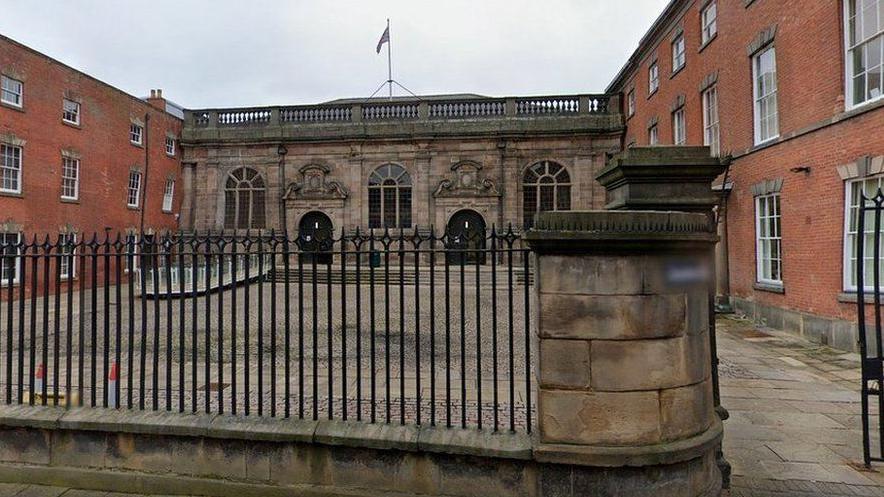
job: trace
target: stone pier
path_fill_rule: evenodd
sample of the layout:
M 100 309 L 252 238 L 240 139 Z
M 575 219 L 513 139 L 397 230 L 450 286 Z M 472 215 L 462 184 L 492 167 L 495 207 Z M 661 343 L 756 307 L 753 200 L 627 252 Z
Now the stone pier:
M 621 495 L 667 497 L 712 496 L 721 492 L 721 478 L 714 456 L 722 434 L 722 425 L 714 411 L 711 371 L 708 294 L 713 283 L 711 253 L 717 237 L 707 215 L 681 212 L 592 211 L 543 213 L 537 217 L 536 229 L 526 236 L 536 255 L 537 341 L 538 420 L 539 436 L 533 450 L 535 461 L 549 464 L 540 475 L 542 489 L 561 488 L 563 493 L 542 493 L 546 495 Z

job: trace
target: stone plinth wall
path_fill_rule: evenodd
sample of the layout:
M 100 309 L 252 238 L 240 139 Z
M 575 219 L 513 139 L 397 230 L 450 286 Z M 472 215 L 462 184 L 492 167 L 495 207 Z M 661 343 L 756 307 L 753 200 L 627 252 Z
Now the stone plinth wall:
M 88 409 L 60 410 L 51 407 L 0 407 L 0 481 L 47 484 L 87 489 L 175 495 L 208 495 L 220 497 L 437 495 L 452 496 L 617 496 L 702 495 L 691 490 L 703 484 L 701 476 L 714 466 L 714 460 L 706 457 L 668 465 L 630 468 L 624 472 L 611 472 L 608 468 L 539 463 L 534 457 L 529 436 L 442 428 L 313 421 Z

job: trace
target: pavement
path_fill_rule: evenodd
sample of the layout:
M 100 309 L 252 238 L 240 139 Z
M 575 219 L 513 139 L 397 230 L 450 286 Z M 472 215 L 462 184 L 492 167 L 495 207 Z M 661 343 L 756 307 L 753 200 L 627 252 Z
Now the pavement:
M 860 356 L 811 343 L 787 334 L 757 327 L 748 321 L 725 317 L 719 319 L 718 330 L 722 405 L 729 411 L 730 417 L 725 423 L 724 452 L 733 469 L 731 497 L 884 496 L 884 464 L 873 465 L 871 469 L 863 468 L 860 393 Z M 877 416 L 873 416 L 872 427 L 878 426 Z
M 859 355 L 813 344 L 788 334 L 758 327 L 747 321 L 727 316 L 719 318 L 718 331 L 722 404 L 731 414 L 725 425 L 724 452 L 733 469 L 731 497 L 884 496 L 884 464 L 877 464 L 868 469 L 862 466 L 862 439 L 859 390 L 860 370 Z M 131 494 L 86 491 L 47 486 L 0 484 L 0 496 L 93 497 L 120 497 Z M 874 415 L 871 426 L 878 426 L 878 418 Z

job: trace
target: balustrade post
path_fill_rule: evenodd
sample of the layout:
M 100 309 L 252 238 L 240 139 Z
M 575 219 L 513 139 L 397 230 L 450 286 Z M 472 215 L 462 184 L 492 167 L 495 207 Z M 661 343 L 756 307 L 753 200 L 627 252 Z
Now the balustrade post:
M 363 109 L 361 104 L 353 104 L 351 108 L 351 122 L 362 122 L 362 109 Z
M 218 121 L 219 113 L 216 111 L 210 111 L 206 114 L 208 114 L 208 127 L 213 128 L 219 127 L 218 126 Z
M 592 97 L 588 95 L 582 95 L 578 97 L 579 107 L 579 113 L 584 114 L 593 113 L 592 104 Z
M 513 117 L 517 115 L 516 98 L 505 98 L 505 110 L 504 115 L 509 117 Z
M 429 106 L 428 102 L 424 101 L 420 101 L 418 104 L 418 119 L 423 120 L 428 119 L 429 115 Z
M 273 107 L 270 112 L 270 124 L 278 126 L 282 124 L 280 116 L 281 114 L 279 107 Z
M 539 495 L 645 495 L 683 497 L 720 495 L 722 481 L 714 456 L 722 435 L 722 425 L 713 408 L 707 296 L 711 285 L 711 250 L 717 236 L 705 215 L 693 213 L 617 211 L 543 212 L 525 238 L 535 252 L 536 347 L 539 357 L 536 369 L 538 437 L 532 451 L 537 462 L 545 463 L 538 476 Z

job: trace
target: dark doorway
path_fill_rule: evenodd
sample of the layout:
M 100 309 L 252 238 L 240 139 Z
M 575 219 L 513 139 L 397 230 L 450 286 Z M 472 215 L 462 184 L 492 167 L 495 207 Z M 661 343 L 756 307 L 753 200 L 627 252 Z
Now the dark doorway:
M 300 258 L 305 263 L 310 263 L 314 261 L 318 264 L 331 264 L 334 239 L 333 225 L 329 217 L 320 211 L 310 211 L 302 217 L 299 224 L 298 245 L 301 253 Z
M 482 216 L 476 211 L 465 209 L 454 213 L 447 224 L 447 235 L 448 239 L 447 248 L 453 250 L 448 253 L 447 259 L 449 263 L 458 264 L 465 264 L 474 263 L 485 264 L 486 260 L 486 225 Z

